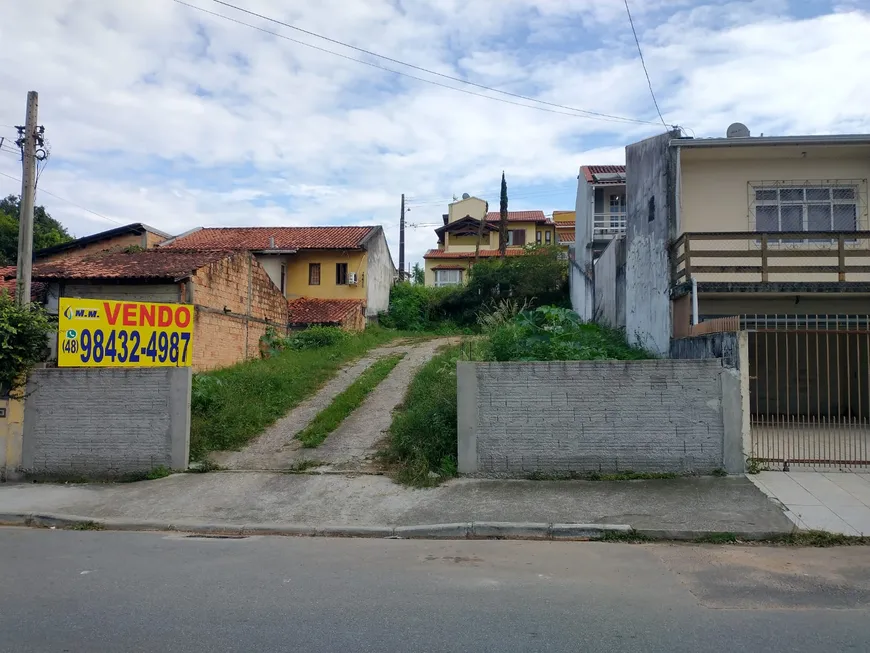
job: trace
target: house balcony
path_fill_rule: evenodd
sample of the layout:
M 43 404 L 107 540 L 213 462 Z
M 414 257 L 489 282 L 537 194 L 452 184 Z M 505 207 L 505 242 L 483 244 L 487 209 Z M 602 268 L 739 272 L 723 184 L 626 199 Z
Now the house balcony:
M 626 233 L 626 212 L 620 212 L 618 213 L 595 213 L 593 216 L 593 241 L 611 240 L 615 237 Z
M 671 285 L 675 291 L 687 292 L 693 281 L 711 292 L 847 292 L 870 289 L 870 231 L 833 231 L 815 232 L 802 231 L 798 232 L 726 232 L 684 233 L 670 245 Z

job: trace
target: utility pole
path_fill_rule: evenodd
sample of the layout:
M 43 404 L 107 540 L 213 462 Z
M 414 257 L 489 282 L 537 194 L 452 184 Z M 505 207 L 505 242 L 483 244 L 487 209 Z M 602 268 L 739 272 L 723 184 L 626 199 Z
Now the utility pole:
M 399 280 L 403 281 L 405 277 L 405 195 L 402 193 L 401 198 L 400 232 L 399 239 Z
M 36 153 L 38 141 L 41 137 L 37 133 L 38 103 L 38 94 L 35 90 L 27 93 L 27 102 L 25 127 L 18 127 L 20 137 L 18 141 L 22 151 L 22 162 L 23 168 L 20 207 L 17 267 L 16 302 L 23 307 L 31 301 L 31 287 L 33 244 L 34 207 L 36 183 Z

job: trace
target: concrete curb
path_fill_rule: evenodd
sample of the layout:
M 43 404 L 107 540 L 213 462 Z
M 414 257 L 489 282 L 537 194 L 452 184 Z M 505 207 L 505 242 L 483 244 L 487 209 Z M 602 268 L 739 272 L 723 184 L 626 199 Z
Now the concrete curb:
M 629 540 L 634 536 L 641 540 L 692 541 L 726 534 L 715 531 L 644 529 L 634 529 L 629 525 L 613 524 L 534 523 L 512 522 L 470 522 L 400 526 L 320 526 L 285 524 L 247 524 L 184 522 L 171 522 L 109 518 L 99 519 L 75 515 L 44 513 L 0 513 L 0 526 L 17 526 L 81 530 L 143 531 L 176 532 L 192 534 L 241 536 L 272 535 L 307 537 L 374 538 L 446 540 L 548 540 L 552 541 Z M 746 541 L 774 539 L 788 533 L 760 531 L 756 532 L 728 532 L 729 536 Z

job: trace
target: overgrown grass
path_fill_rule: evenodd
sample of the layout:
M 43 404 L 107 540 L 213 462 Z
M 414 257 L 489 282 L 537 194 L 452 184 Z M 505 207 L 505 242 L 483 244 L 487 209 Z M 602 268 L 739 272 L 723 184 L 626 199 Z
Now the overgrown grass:
M 192 460 L 202 460 L 209 451 L 238 449 L 271 424 L 316 391 L 346 363 L 361 356 L 373 347 L 381 345 L 405 334 L 401 332 L 374 327 L 333 346 L 308 349 L 283 351 L 270 358 L 249 361 L 207 374 L 197 374 L 194 378 L 194 389 L 191 405 L 191 435 L 190 454 Z
M 361 405 L 364 400 L 386 377 L 404 356 L 404 353 L 381 358 L 375 362 L 366 370 L 345 390 L 340 394 L 301 431 L 295 436 L 302 442 L 304 447 L 311 448 L 319 446 L 349 415 Z
M 125 474 L 117 478 L 117 482 L 126 483 L 148 480 L 156 480 L 167 477 L 172 473 L 171 469 L 161 465 L 150 470 Z
M 390 429 L 386 448 L 383 453 L 384 459 L 394 466 L 396 480 L 402 484 L 418 487 L 429 487 L 457 474 L 457 404 L 456 363 L 459 357 L 459 346 L 451 346 L 446 348 L 421 368 L 410 385 L 403 404 L 395 412 Z

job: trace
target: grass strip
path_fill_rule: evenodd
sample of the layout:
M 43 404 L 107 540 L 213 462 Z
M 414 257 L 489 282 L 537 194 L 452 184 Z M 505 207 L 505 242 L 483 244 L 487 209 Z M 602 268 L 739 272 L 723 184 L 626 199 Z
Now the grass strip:
M 306 448 L 313 448 L 318 446 L 354 411 L 360 406 L 365 399 L 388 375 L 404 356 L 404 354 L 398 354 L 379 359 L 366 370 L 345 390 L 340 394 L 301 431 L 296 436 Z
M 212 372 L 195 375 L 191 409 L 191 432 L 190 455 L 193 461 L 203 460 L 209 451 L 238 449 L 305 399 L 313 394 L 345 364 L 364 355 L 368 350 L 408 334 L 378 327 L 374 327 L 332 346 L 298 350 L 286 350 L 270 358 L 252 360 Z
M 436 485 L 446 479 L 457 475 L 457 391 L 456 368 L 460 346 L 446 347 L 421 368 L 411 383 L 402 405 L 394 413 L 386 448 L 381 454 L 386 462 L 393 466 L 395 481 L 414 487 L 427 487 Z

